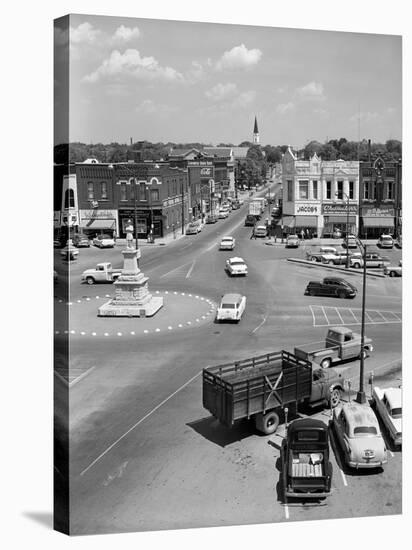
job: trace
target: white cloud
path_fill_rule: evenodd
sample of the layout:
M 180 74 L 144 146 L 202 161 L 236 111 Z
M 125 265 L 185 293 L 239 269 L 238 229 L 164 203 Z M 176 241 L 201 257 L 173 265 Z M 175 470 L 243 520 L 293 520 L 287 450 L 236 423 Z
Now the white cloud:
M 83 78 L 84 81 L 93 83 L 103 78 L 130 77 L 140 80 L 147 81 L 166 81 L 170 82 L 183 81 L 183 75 L 171 67 L 162 67 L 154 57 L 142 57 L 137 49 L 127 49 L 123 54 L 116 50 L 112 51 L 109 57 L 103 61 L 101 65 L 93 72 Z
M 307 100 L 325 100 L 324 89 L 323 84 L 313 81 L 301 87 L 296 89 L 295 94 L 299 98 Z
M 202 79 L 205 75 L 205 71 L 204 68 L 201 63 L 192 60 L 191 67 L 189 70 L 186 75 L 186 80 L 191 83 L 193 83 L 197 82 Z
M 150 99 L 145 99 L 141 104 L 136 107 L 135 111 L 140 114 L 147 114 L 151 115 L 155 114 L 161 116 L 168 115 L 177 111 L 177 107 L 164 104 L 159 104 Z
M 287 114 L 287 113 L 292 111 L 295 109 L 295 105 L 293 102 L 289 102 L 287 103 L 279 104 L 276 109 L 276 112 L 283 115 L 283 114 Z
M 205 92 L 206 97 L 207 97 L 213 101 L 218 102 L 234 98 L 238 94 L 238 90 L 236 84 L 230 83 L 225 84 L 219 83 L 209 90 Z
M 262 56 L 261 50 L 257 49 L 252 49 L 248 50 L 244 44 L 233 47 L 230 51 L 225 51 L 221 58 L 216 62 L 216 70 L 229 70 L 249 68 L 257 64 L 260 60 Z
M 93 28 L 91 24 L 87 22 L 81 23 L 78 27 L 74 28 L 75 27 L 70 27 L 70 40 L 71 44 L 88 43 L 93 43 L 100 34 L 101 31 Z
M 132 28 L 121 25 L 116 30 L 113 36 L 113 40 L 116 41 L 120 41 L 127 42 L 133 39 L 137 39 L 141 35 L 140 31 L 138 27 L 134 27 Z
M 313 110 L 314 114 L 315 114 L 319 116 L 324 117 L 328 116 L 328 114 L 329 114 L 327 110 L 322 108 L 316 108 Z
M 349 120 L 352 122 L 356 122 L 360 119 L 361 122 L 368 122 L 374 120 L 375 120 L 380 117 L 380 114 L 376 112 L 371 112 L 367 111 L 369 112 L 363 112 L 359 113 L 359 112 L 352 115 Z
M 245 107 L 253 102 L 256 96 L 256 92 L 252 90 L 250 91 L 242 92 L 234 101 L 233 103 L 234 107 Z

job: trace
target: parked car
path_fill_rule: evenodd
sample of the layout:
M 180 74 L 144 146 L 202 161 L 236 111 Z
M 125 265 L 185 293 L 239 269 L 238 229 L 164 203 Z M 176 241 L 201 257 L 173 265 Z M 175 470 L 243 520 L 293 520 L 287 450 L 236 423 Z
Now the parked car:
M 237 200 L 233 200 L 231 201 L 232 209 L 235 210 L 236 210 L 240 208 L 240 206 L 241 206 L 239 201 Z
M 81 281 L 86 283 L 90 285 L 97 283 L 104 282 L 108 282 L 113 283 L 122 273 L 122 269 L 113 269 L 111 263 L 105 262 L 97 264 L 94 268 L 87 269 L 82 273 L 81 277 Z
M 201 224 L 197 222 L 193 222 L 189 223 L 186 229 L 186 235 L 191 235 L 195 234 L 197 235 L 201 230 Z
M 246 263 L 242 258 L 238 257 L 234 257 L 229 259 L 226 261 L 226 269 L 229 274 L 229 275 L 233 276 L 242 275 L 246 276 L 248 272 L 248 268 Z
M 378 253 L 366 253 L 366 268 L 383 268 L 390 263 L 388 258 L 380 256 Z M 363 267 L 364 260 L 362 256 L 360 257 L 350 257 L 350 266 L 355 268 L 359 268 Z
M 353 235 L 348 235 L 346 239 L 346 236 L 342 244 L 342 246 L 343 248 L 354 249 L 358 248 L 358 244 L 355 236 Z
M 245 226 L 255 226 L 256 222 L 256 216 L 251 214 L 247 214 L 245 220 Z
M 402 445 L 402 389 L 399 387 L 393 387 L 382 389 L 376 386 L 372 389 L 372 401 L 377 415 L 381 420 L 387 431 L 394 445 L 398 446 Z
M 292 234 L 287 236 L 285 248 L 298 248 L 299 246 L 299 238 L 296 234 Z
M 78 248 L 85 247 L 89 248 L 90 246 L 90 241 L 88 237 L 84 234 L 75 234 L 72 239 L 73 244 Z
M 310 281 L 305 290 L 305 295 L 316 296 L 330 296 L 342 298 L 355 298 L 357 293 L 356 287 L 344 279 L 336 277 L 329 277 L 324 279 L 321 281 Z
M 380 248 L 387 248 L 392 249 L 394 245 L 394 240 L 392 236 L 383 234 L 380 237 L 377 244 Z
M 246 297 L 242 295 L 235 293 L 225 294 L 222 298 L 220 303 L 217 309 L 216 320 L 217 322 L 224 321 L 232 321 L 239 322 L 245 310 L 246 304 Z
M 345 463 L 352 468 L 374 468 L 381 467 L 387 463 L 387 454 L 385 444 L 380 430 L 378 421 L 373 411 L 368 403 L 362 404 L 352 401 L 337 406 L 333 411 L 331 423 L 331 427 L 336 435 L 337 441 L 343 452 Z
M 115 246 L 115 242 L 114 238 L 109 235 L 105 234 L 103 234 L 96 236 L 93 240 L 93 245 L 98 247 L 101 248 L 112 248 Z
M 277 206 L 276 206 L 272 208 L 271 216 L 275 218 L 280 216 L 280 208 Z
M 221 239 L 221 241 L 219 247 L 220 250 L 233 250 L 235 246 L 236 242 L 235 238 L 231 236 L 226 236 Z
M 311 250 L 307 250 L 306 253 L 306 258 L 308 261 L 317 262 L 321 262 L 322 260 L 322 256 L 328 254 L 336 254 L 337 250 L 336 248 L 328 246 L 323 246 L 316 250 L 317 249 Z
M 213 224 L 217 222 L 218 221 L 218 217 L 215 215 L 209 214 L 206 218 L 205 223 L 208 224 Z
M 341 265 L 346 264 L 348 256 L 351 257 L 351 254 L 347 251 L 337 251 L 336 253 L 328 254 L 322 254 L 321 259 L 322 263 L 332 265 Z
M 384 273 L 390 277 L 402 277 L 402 269 L 401 262 L 400 262 L 399 266 L 385 266 L 384 269 Z
M 264 225 L 258 225 L 254 227 L 254 232 L 253 232 L 255 237 L 266 237 L 267 235 L 267 227 Z
M 219 210 L 218 217 L 220 219 L 224 219 L 228 217 L 229 215 L 229 211 L 228 209 L 224 209 L 220 208 Z

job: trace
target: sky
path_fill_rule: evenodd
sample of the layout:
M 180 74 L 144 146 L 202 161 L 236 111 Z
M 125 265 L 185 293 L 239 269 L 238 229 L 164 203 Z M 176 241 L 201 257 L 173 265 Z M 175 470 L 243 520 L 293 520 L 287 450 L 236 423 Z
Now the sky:
M 60 92 L 68 84 L 57 62 L 65 55 L 69 39 L 70 140 L 88 143 L 126 143 L 139 141 L 166 142 L 238 143 L 252 139 L 254 117 L 257 116 L 261 144 L 303 146 L 310 141 L 344 137 L 349 140 L 368 138 L 376 142 L 402 138 L 402 44 L 400 36 L 303 30 L 256 26 L 218 24 L 82 15 L 71 15 L 69 34 L 57 22 L 55 29 L 55 89 Z M 56 142 L 63 140 L 57 131 Z

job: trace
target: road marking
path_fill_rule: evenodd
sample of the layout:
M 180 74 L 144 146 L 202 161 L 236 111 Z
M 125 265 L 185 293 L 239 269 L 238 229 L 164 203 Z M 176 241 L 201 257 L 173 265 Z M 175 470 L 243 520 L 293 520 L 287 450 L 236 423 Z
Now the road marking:
M 387 451 L 393 459 L 394 456 L 394 453 L 390 450 L 388 449 Z
M 267 319 L 267 314 L 262 321 L 258 326 L 253 329 L 252 333 L 254 333 L 265 323 Z
M 91 468 L 124 438 L 150 416 L 168 401 L 198 377 L 203 371 L 199 371 L 198 373 L 191 378 L 185 383 L 171 394 L 137 422 L 128 430 L 114 442 L 85 468 L 80 474 L 81 477 Z
M 207 251 L 210 251 L 211 250 L 215 247 L 216 247 L 218 243 L 214 242 L 216 243 L 214 243 L 209 247 L 205 250 Z
M 285 518 L 288 519 L 289 519 L 289 508 L 287 503 L 286 502 L 284 506 L 285 514 Z
M 89 374 L 95 369 L 95 366 L 93 366 L 84 372 L 69 383 L 69 387 L 71 388 L 72 387 L 77 383 L 84 378 Z
M 185 263 L 171 270 L 160 276 L 160 278 L 163 278 L 170 274 L 183 268 L 189 264 L 187 263 Z
M 339 469 L 342 479 L 344 486 L 347 487 L 348 485 L 346 477 L 343 471 L 339 468 Z
M 189 270 L 186 275 L 186 279 L 190 277 L 196 262 L 196 259 L 194 259 Z
M 337 307 L 336 309 L 335 307 L 335 310 L 340 319 L 342 324 L 344 324 L 344 322 L 341 315 L 340 314 Z
M 313 324 L 314 327 L 316 323 L 315 316 L 312 306 L 309 306 L 312 314 Z
M 69 385 L 67 380 L 62 376 L 55 370 L 54 371 L 55 376 L 57 376 L 57 377 L 63 384 L 67 386 Z

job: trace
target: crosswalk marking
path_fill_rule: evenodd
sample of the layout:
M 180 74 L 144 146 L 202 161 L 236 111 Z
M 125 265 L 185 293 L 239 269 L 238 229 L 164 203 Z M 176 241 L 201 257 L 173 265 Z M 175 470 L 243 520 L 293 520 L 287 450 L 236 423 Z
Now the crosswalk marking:
M 334 307 L 330 306 L 309 305 L 312 316 L 313 326 L 318 327 L 340 325 L 361 325 L 362 312 L 361 308 Z M 388 311 L 382 310 L 365 310 L 365 324 L 397 324 L 402 322 L 402 316 L 401 312 Z

